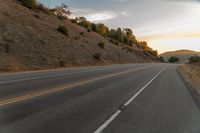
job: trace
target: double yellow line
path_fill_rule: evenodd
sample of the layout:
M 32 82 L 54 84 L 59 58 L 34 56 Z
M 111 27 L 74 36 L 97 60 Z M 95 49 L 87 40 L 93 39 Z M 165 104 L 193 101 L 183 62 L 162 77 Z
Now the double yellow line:
M 151 67 L 155 67 L 153 66 L 148 66 L 146 67 L 142 67 L 138 68 L 125 71 L 117 73 L 111 74 L 110 74 L 103 76 L 98 77 L 88 80 L 82 81 L 75 83 L 71 84 L 61 87 L 50 89 L 42 91 L 36 92 L 29 94 L 28 94 L 21 96 L 10 98 L 5 100 L 1 100 L 0 102 L 0 106 L 8 105 L 11 104 L 16 103 L 21 101 L 30 99 L 41 96 L 53 93 L 58 92 L 71 88 L 80 86 L 86 84 L 91 83 L 95 81 L 101 80 L 107 78 L 109 78 L 122 75 L 132 72 L 140 70 Z

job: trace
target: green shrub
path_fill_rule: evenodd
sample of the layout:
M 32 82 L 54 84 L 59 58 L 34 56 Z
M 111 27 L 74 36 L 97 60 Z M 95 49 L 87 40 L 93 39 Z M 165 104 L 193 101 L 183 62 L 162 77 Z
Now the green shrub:
M 66 27 L 64 26 L 59 26 L 57 29 L 59 32 L 67 36 L 68 36 L 68 31 Z
M 77 21 L 75 19 L 71 19 L 71 23 L 75 23 L 76 25 Z
M 22 2 L 22 6 L 23 5 L 28 8 L 31 9 L 35 9 L 37 6 L 36 0 L 18 0 Z
M 174 56 L 170 57 L 168 61 L 171 63 L 175 63 L 179 61 L 179 58 Z
M 105 46 L 104 42 L 99 42 L 98 45 L 100 48 L 104 48 Z
M 163 57 L 161 56 L 160 55 L 159 59 L 163 64 L 165 61 Z
M 200 62 L 200 56 L 191 56 L 189 59 L 190 64 L 191 63 L 195 63 Z

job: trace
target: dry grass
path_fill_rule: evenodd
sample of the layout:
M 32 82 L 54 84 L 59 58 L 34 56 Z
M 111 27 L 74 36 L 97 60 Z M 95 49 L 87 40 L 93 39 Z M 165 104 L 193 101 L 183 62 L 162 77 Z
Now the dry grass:
M 194 88 L 196 88 L 198 93 L 200 94 L 200 63 L 195 63 L 197 64 L 189 64 L 181 65 L 180 64 L 179 69 L 185 78 L 187 82 L 188 81 Z
M 145 56 L 144 52 L 136 47 L 132 47 L 132 52 L 127 52 L 121 48 L 125 46 L 124 44 L 116 45 L 108 41 L 108 39 L 101 36 L 93 32 L 89 32 L 85 29 L 72 23 L 68 20 L 60 20 L 54 16 L 48 15 L 42 12 L 36 12 L 25 7 L 20 4 L 18 0 L 0 0 L 0 67 L 0 71 L 4 71 L 8 68 L 10 68 L 6 71 L 14 71 L 42 69 L 51 69 L 60 67 L 77 66 L 108 65 L 106 64 L 121 63 L 127 63 L 150 62 L 154 62 L 158 61 L 156 57 L 150 56 Z M 65 26 L 67 28 L 69 36 L 68 37 L 64 36 L 57 31 L 59 25 Z M 106 47 L 103 49 L 96 44 L 99 42 L 104 42 Z M 97 60 L 94 56 L 97 52 L 101 55 L 101 59 Z M 15 63 L 11 63 L 10 60 L 15 61 Z

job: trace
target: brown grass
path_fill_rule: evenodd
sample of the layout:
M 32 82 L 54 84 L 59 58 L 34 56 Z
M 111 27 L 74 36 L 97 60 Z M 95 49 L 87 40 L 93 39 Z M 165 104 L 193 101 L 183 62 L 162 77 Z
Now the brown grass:
M 200 94 L 200 63 L 195 63 L 197 64 L 189 64 L 181 65 L 180 64 L 179 69 L 184 77 L 185 77 L 186 81 L 190 83 L 194 88 L 196 88 L 198 93 Z

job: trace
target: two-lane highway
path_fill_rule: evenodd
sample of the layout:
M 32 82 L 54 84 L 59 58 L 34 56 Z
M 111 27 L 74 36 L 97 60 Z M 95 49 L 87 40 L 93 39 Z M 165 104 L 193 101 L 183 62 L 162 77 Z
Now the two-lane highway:
M 55 70 L 9 74 L 4 74 L 0 75 L 0 133 L 91 133 L 95 132 L 98 133 L 102 132 L 111 133 L 195 133 L 200 133 L 200 112 L 197 106 L 192 99 L 188 91 L 176 70 L 177 65 L 161 64 L 129 64 L 125 65 L 117 65 L 101 67 L 93 67 L 69 69 Z

